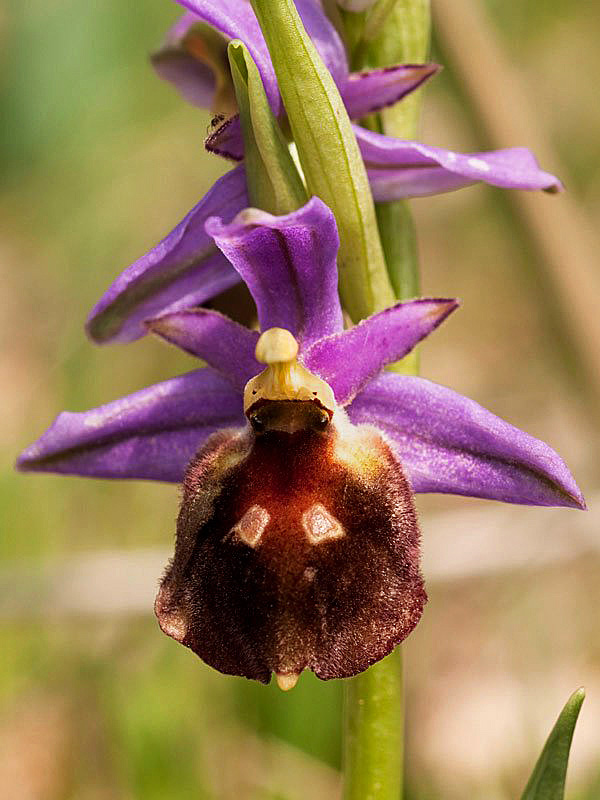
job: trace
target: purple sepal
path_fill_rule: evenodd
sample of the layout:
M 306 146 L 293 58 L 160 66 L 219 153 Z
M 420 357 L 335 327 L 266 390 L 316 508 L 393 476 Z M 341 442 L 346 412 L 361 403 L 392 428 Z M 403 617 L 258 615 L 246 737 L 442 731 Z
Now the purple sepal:
M 245 422 L 242 407 L 242 399 L 227 380 L 210 369 L 200 369 L 152 386 L 95 409 L 84 412 L 63 412 L 40 438 L 23 452 L 16 463 L 19 470 L 46 472 L 108 478 L 136 478 L 173 482 L 181 482 L 186 466 L 211 433 L 223 428 L 243 426 Z
M 265 368 L 254 357 L 255 349 L 259 334 L 237 323 L 220 313 L 203 309 L 194 309 L 160 316 L 147 322 L 148 328 L 154 333 L 189 353 L 203 360 L 226 377 L 239 392 L 243 392 L 246 383 Z
M 367 171 L 374 198 L 377 202 L 386 202 L 408 197 L 423 196 L 458 189 L 480 181 L 503 188 L 560 191 L 563 186 L 556 177 L 540 169 L 535 157 L 527 148 L 514 148 L 465 155 L 407 140 L 402 140 L 369 131 L 355 124 L 354 129 Z
M 375 379 L 358 395 L 347 411 L 354 424 L 369 423 L 387 434 L 410 478 L 414 491 L 449 493 L 530 505 L 586 508 L 583 497 L 566 465 L 553 449 L 543 442 L 523 432 L 494 415 L 475 402 L 448 389 L 420 378 L 388 373 Z
M 281 102 L 275 75 L 264 39 L 260 27 L 249 2 L 244 0 L 176 0 L 193 14 L 184 15 L 168 35 L 168 40 L 175 41 L 183 37 L 193 22 L 199 19 L 207 23 L 228 39 L 239 39 L 245 43 L 260 72 L 269 102 L 275 113 L 279 111 Z
M 279 114 L 281 103 L 277 82 L 264 39 L 250 3 L 243 0 L 176 0 L 179 4 L 193 12 L 184 16 L 169 33 L 168 40 L 172 43 L 183 37 L 196 18 L 205 21 L 228 39 L 241 39 L 249 50 L 260 72 L 269 102 L 275 114 Z M 296 0 L 297 10 L 309 35 L 336 82 L 341 83 L 346 79 L 348 68 L 344 47 L 337 32 L 324 13 L 319 3 L 314 0 Z M 187 83 L 190 76 L 188 72 L 184 77 Z M 183 94 L 183 86 L 177 86 Z
M 416 89 L 441 69 L 439 65 L 433 63 L 415 65 L 405 64 L 351 73 L 344 84 L 340 84 L 340 92 L 349 115 L 351 119 L 357 119 L 365 115 L 394 104 Z
M 239 277 L 206 232 L 204 227 L 206 220 L 216 214 L 229 221 L 248 204 L 244 168 L 240 166 L 220 178 L 206 195 L 162 241 L 124 271 L 114 282 L 90 313 L 86 327 L 89 336 L 98 343 L 113 341 L 128 342 L 145 335 L 144 321 L 165 311 L 172 311 L 200 304 L 237 282 Z
M 303 347 L 309 347 L 314 341 L 341 330 L 343 326 L 342 315 L 337 288 L 337 271 L 336 260 L 339 241 L 334 215 L 318 197 L 314 197 L 298 211 L 282 216 L 275 216 L 252 208 L 241 212 L 230 225 L 217 218 L 207 220 L 206 229 L 248 286 L 256 302 L 261 331 L 275 326 L 285 328 L 293 333 Z
M 399 360 L 412 350 L 415 345 L 435 329 L 459 305 L 455 299 L 418 299 L 397 305 L 372 316 L 350 329 L 318 341 L 301 356 L 306 366 L 328 382 L 334 391 L 338 403 L 343 406 L 349 404 L 365 384 L 378 374 L 386 365 Z
M 151 62 L 158 76 L 176 87 L 186 101 L 199 108 L 212 108 L 216 87 L 216 82 L 213 70 L 208 66 L 192 56 L 174 47 L 166 47 L 151 56 Z

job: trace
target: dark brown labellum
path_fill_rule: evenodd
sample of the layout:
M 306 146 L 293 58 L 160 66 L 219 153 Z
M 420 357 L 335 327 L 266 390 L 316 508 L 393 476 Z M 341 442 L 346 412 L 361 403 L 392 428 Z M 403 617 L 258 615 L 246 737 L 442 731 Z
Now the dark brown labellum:
M 421 616 L 426 597 L 419 568 L 419 533 L 411 489 L 400 465 L 381 435 L 369 426 L 353 427 L 339 410 L 331 419 L 316 402 L 279 401 L 264 403 L 252 412 L 260 418 L 243 430 L 215 433 L 188 467 L 178 522 L 175 554 L 160 587 L 155 606 L 161 628 L 220 671 L 268 682 L 274 672 L 285 689 L 307 667 L 324 680 L 355 675 L 386 655 L 411 632 Z

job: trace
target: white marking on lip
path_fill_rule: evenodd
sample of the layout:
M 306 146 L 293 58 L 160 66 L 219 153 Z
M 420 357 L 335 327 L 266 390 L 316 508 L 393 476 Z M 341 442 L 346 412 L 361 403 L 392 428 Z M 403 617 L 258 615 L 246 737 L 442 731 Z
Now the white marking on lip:
M 309 508 L 302 516 L 302 524 L 308 538 L 312 544 L 319 544 L 326 541 L 338 539 L 345 536 L 345 530 L 341 524 L 322 504 L 316 503 Z
M 231 533 L 242 542 L 253 548 L 257 547 L 264 532 L 270 520 L 270 515 L 266 509 L 258 505 L 252 505 L 246 512 L 236 525 L 231 529 Z

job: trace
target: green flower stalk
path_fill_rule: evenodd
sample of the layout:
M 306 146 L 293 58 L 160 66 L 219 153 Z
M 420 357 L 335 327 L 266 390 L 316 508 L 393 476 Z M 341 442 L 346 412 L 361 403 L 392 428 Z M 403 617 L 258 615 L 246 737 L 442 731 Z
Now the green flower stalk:
M 401 800 L 403 789 L 403 681 L 401 644 L 419 622 L 427 599 L 420 563 L 415 493 L 437 491 L 531 504 L 585 508 L 584 497 L 555 451 L 454 392 L 416 377 L 417 363 L 405 357 L 457 307 L 456 300 L 439 298 L 394 302 L 418 294 L 418 264 L 413 223 L 408 205 L 391 202 L 374 207 L 371 185 L 381 201 L 456 188 L 489 174 L 498 185 L 543 188 L 559 186 L 524 150 L 465 156 L 403 140 L 415 137 L 420 98 L 385 109 L 436 71 L 437 65 L 397 65 L 398 61 L 425 61 L 430 27 L 429 0 L 336 0 L 325 0 L 355 65 L 376 68 L 350 74 L 342 43 L 315 0 L 258 0 L 236 0 L 178 0 L 192 12 L 174 27 L 171 45 L 153 61 L 161 74 L 178 82 L 196 105 L 214 99 L 240 113 L 219 127 L 244 147 L 221 153 L 245 161 L 222 178 L 171 234 L 121 276 L 94 310 L 88 326 L 97 340 L 133 340 L 148 330 L 205 362 L 206 366 L 87 412 L 65 413 L 18 460 L 20 470 L 184 482 L 174 555 L 160 584 L 154 608 L 161 629 L 219 671 L 291 689 L 306 668 L 324 680 L 345 678 L 344 800 Z M 575 694 L 566 706 L 525 789 L 523 800 L 562 800 L 567 754 L 583 694 Z M 198 304 L 241 277 L 256 303 L 260 334 Z M 278 119 L 292 132 L 304 177 L 296 166 Z M 341 70 L 326 68 L 332 41 Z M 194 13 L 218 27 L 217 34 L 195 22 Z M 302 19 L 323 49 L 324 62 L 306 31 Z M 349 122 L 367 115 L 370 132 Z M 346 327 L 340 297 L 346 311 L 359 325 Z
M 345 692 L 344 800 L 398 800 L 403 793 L 404 721 L 403 653 L 399 646 L 393 653 L 367 671 L 348 682 Z M 351 59 L 354 68 L 383 67 L 397 63 L 423 63 L 428 57 L 431 25 L 429 0 L 379 0 L 367 14 L 359 15 L 345 14 L 356 39 Z M 420 285 L 416 232 L 408 200 L 376 204 L 376 214 L 388 272 L 396 297 L 401 300 L 419 295 Z M 366 126 L 378 132 L 404 139 L 416 138 L 423 90 L 417 90 L 402 102 L 371 116 L 363 121 Z M 419 372 L 418 353 L 414 351 L 393 367 L 395 371 L 415 375 Z

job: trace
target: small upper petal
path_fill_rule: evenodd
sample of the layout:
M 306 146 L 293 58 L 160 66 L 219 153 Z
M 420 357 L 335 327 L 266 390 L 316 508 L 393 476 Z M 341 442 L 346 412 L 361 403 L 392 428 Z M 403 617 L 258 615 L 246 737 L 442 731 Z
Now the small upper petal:
M 288 329 L 305 348 L 318 339 L 342 330 L 342 315 L 337 289 L 337 270 L 336 259 L 339 242 L 334 216 L 320 199 L 314 197 L 298 211 L 282 216 L 276 216 L 254 209 L 245 209 L 229 225 L 215 217 L 206 223 L 206 229 L 246 283 L 256 302 L 261 330 L 276 327 Z
M 17 467 L 24 471 L 36 471 L 108 478 L 139 478 L 180 483 L 188 463 L 211 433 L 222 428 L 244 425 L 241 396 L 226 379 L 209 369 L 201 369 L 149 387 L 135 393 L 89 411 L 60 413 L 50 428 L 18 458 Z
M 254 355 L 259 334 L 245 327 L 217 312 L 204 309 L 194 309 L 163 315 L 147 322 L 149 329 L 169 342 L 196 356 L 228 378 L 238 391 L 242 393 L 247 381 L 262 371 L 263 367 L 256 359 Z
M 302 359 L 306 366 L 326 381 L 333 389 L 338 403 L 343 406 L 351 402 L 360 390 L 387 365 L 401 359 L 421 340 L 435 329 L 459 305 L 455 299 L 418 299 L 396 305 L 372 316 L 350 329 L 319 340 L 303 354 Z
M 542 170 L 531 152 L 526 148 L 513 148 L 474 154 L 461 154 L 409 140 L 402 140 L 375 133 L 356 125 L 354 129 L 366 167 L 375 200 L 381 202 L 393 201 L 402 198 L 428 195 L 458 189 L 480 181 L 503 188 L 526 189 L 541 189 L 552 192 L 561 190 L 562 185 L 556 177 Z
M 431 63 L 415 65 L 405 64 L 367 70 L 350 74 L 344 84 L 340 86 L 340 91 L 349 115 L 351 119 L 357 119 L 365 115 L 394 104 L 423 84 L 428 79 L 439 71 L 439 65 Z
M 200 304 L 237 282 L 240 278 L 205 231 L 204 225 L 207 219 L 217 213 L 229 222 L 247 203 L 247 198 L 244 168 L 240 166 L 219 179 L 205 196 L 162 241 L 130 266 L 116 279 L 91 312 L 86 327 L 91 338 L 100 343 L 112 341 L 131 341 L 147 333 L 144 321 L 166 310 L 175 310 Z
M 207 151 L 234 161 L 242 161 L 244 158 L 244 143 L 240 117 L 238 113 L 222 121 L 207 137 L 204 144 Z
M 414 491 L 450 493 L 530 505 L 586 508 L 583 497 L 566 465 L 551 447 L 499 418 L 472 400 L 424 379 L 388 373 L 374 379 L 356 398 L 347 411 L 355 424 L 370 423 L 389 436 L 412 482 Z

